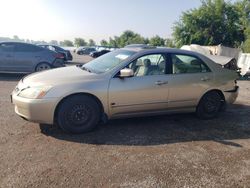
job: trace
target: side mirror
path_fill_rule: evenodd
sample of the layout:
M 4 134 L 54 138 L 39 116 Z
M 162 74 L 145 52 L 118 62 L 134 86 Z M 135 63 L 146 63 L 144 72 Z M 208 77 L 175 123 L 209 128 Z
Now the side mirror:
M 120 78 L 133 77 L 134 75 L 134 71 L 133 70 L 128 68 L 123 68 L 125 69 L 120 70 L 120 75 L 119 76 Z

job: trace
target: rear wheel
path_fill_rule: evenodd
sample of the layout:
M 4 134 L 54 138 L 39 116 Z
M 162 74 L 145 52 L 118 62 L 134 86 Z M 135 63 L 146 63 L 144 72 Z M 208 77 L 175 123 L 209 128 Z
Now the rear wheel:
M 64 130 L 68 132 L 75 133 L 82 133 L 90 131 L 94 129 L 99 121 L 100 121 L 101 110 L 97 102 L 91 97 L 87 96 L 83 96 L 75 95 L 77 96 L 73 96 L 66 99 L 60 104 L 57 115 L 57 122 L 60 127 Z
M 196 113 L 199 118 L 204 119 L 208 119 L 215 118 L 219 114 L 222 104 L 222 99 L 219 93 L 215 91 L 211 91 L 203 96 L 198 105 L 196 109 Z
M 46 63 L 40 63 L 36 66 L 35 71 L 37 72 L 51 69 L 52 67 L 50 64 Z

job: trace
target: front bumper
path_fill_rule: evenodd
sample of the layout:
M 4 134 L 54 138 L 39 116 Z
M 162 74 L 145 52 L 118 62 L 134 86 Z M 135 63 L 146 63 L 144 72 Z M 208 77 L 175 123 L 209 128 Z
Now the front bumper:
M 15 111 L 18 115 L 27 120 L 32 122 L 48 124 L 53 124 L 54 122 L 54 113 L 56 104 L 55 99 L 29 99 L 17 96 L 15 94 L 11 96 L 13 104 L 15 105 Z
M 238 96 L 239 92 L 239 86 L 234 86 L 236 87 L 232 90 L 224 91 L 225 101 L 226 99 L 227 104 L 231 104 L 235 102 Z

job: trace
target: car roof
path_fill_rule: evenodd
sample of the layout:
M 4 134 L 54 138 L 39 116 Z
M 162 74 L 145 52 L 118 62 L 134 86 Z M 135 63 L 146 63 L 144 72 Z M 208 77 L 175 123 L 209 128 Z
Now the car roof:
M 183 54 L 195 56 L 200 56 L 202 55 L 196 52 L 190 51 L 179 49 L 174 48 L 160 47 L 155 47 L 146 45 L 140 46 L 136 46 L 134 47 L 130 45 L 128 46 L 126 46 L 123 48 L 122 49 L 128 50 L 140 53 L 170 53 Z
M 62 48 L 60 46 L 49 44 L 38 44 L 38 46 L 49 46 Z
M 39 47 L 39 48 L 44 50 L 45 49 L 40 46 L 34 44 L 23 42 L 18 42 L 8 41 L 6 42 L 0 42 L 0 44 L 12 44 L 17 45 L 15 44 L 24 45 L 29 45 L 33 47 Z
M 8 41 L 6 42 L 0 42 L 0 44 L 19 44 L 30 45 L 34 45 L 34 46 L 36 45 L 24 42 L 16 42 Z

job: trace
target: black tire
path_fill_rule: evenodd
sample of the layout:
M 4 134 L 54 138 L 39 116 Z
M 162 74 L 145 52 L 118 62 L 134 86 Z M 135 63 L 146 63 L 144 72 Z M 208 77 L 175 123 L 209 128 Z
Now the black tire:
M 77 96 L 73 96 L 66 99 L 60 104 L 57 115 L 57 122 L 60 127 L 67 132 L 78 134 L 90 131 L 94 129 L 97 125 L 100 120 L 101 112 L 100 106 L 98 104 L 95 99 L 89 96 L 85 96 L 75 95 Z
M 204 119 L 210 119 L 214 118 L 218 116 L 222 105 L 222 99 L 219 93 L 215 91 L 211 91 L 211 92 L 205 94 L 201 99 L 196 109 L 196 113 L 199 118 Z
M 38 72 L 51 69 L 52 67 L 49 63 L 43 62 L 41 63 L 40 63 L 36 66 L 35 71 L 36 72 Z

